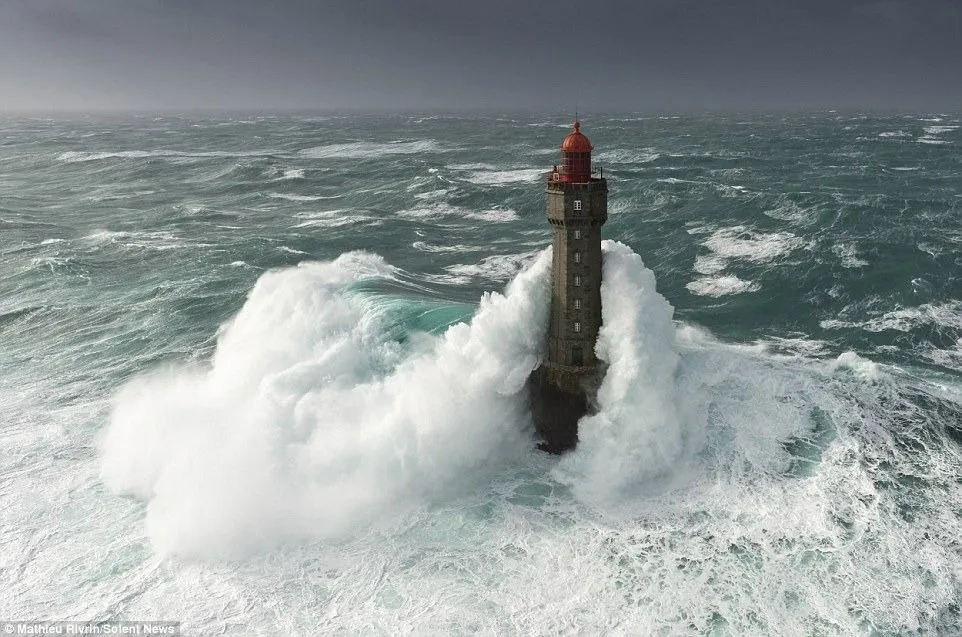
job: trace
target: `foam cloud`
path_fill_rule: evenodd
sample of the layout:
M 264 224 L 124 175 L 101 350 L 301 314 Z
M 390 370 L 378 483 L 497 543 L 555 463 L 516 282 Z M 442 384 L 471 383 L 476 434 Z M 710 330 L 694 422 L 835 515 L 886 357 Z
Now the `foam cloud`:
M 133 380 L 118 394 L 102 443 L 102 478 L 109 489 L 148 500 L 146 530 L 159 552 L 199 556 L 235 556 L 293 540 L 335 536 L 385 513 L 475 484 L 478 476 L 523 453 L 530 447 L 530 424 L 523 387 L 528 376 L 541 360 L 548 307 L 550 251 L 545 251 L 501 293 L 486 294 L 470 324 L 454 324 L 442 337 L 425 339 L 415 351 L 400 357 L 397 344 L 382 339 L 378 311 L 349 293 L 349 284 L 359 279 L 391 275 L 392 269 L 377 256 L 350 252 L 331 262 L 306 264 L 262 275 L 239 314 L 221 330 L 211 366 L 205 369 L 174 368 Z

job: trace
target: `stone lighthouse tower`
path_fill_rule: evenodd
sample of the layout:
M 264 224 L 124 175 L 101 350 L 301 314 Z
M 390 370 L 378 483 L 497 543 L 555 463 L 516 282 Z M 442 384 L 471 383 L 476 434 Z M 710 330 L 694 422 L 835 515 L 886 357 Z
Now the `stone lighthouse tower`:
M 571 132 L 563 140 L 561 146 L 562 164 L 549 173 L 546 186 L 547 218 L 552 230 L 553 255 L 551 304 L 547 360 L 532 376 L 530 384 L 532 391 L 532 410 L 537 431 L 543 440 L 542 448 L 558 454 L 574 447 L 578 440 L 577 422 L 589 409 L 599 382 L 599 365 L 594 349 L 602 319 L 600 289 L 602 278 L 601 230 L 607 219 L 607 182 L 602 176 L 592 176 L 591 163 L 592 144 L 580 130 L 580 123 L 576 118 Z

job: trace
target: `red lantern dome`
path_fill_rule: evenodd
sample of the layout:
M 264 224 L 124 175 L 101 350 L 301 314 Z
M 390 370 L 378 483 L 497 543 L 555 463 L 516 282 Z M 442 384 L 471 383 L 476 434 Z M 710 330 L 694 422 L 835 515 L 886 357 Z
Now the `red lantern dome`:
M 560 181 L 575 183 L 586 183 L 591 181 L 591 157 L 592 145 L 589 139 L 580 132 L 580 122 L 575 118 L 572 132 L 565 137 L 561 144 L 562 158 L 562 168 L 560 172 Z
M 585 135 L 580 132 L 580 122 L 576 119 L 573 124 L 573 131 L 565 137 L 561 145 L 562 152 L 583 153 L 590 153 L 593 148 L 591 142 Z

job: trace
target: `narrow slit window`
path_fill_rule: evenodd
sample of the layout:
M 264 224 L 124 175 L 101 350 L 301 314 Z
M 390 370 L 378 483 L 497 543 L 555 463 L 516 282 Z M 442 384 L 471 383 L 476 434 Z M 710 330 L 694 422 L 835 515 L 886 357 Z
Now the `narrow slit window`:
M 574 332 L 576 333 L 580 333 L 581 331 L 581 323 L 579 322 L 574 322 Z
M 574 278 L 574 285 L 577 286 L 581 286 L 581 277 L 578 275 L 577 274 Z
M 581 211 L 582 209 L 582 201 L 580 200 L 574 200 L 573 205 L 573 210 L 577 211 Z
M 579 299 L 574 299 L 574 309 L 576 310 L 580 310 L 581 308 L 581 300 Z
M 576 251 L 574 254 L 574 259 L 575 263 L 581 263 L 581 256 L 580 251 Z
M 581 230 L 576 230 L 578 229 L 574 230 L 574 239 L 579 240 L 581 239 Z

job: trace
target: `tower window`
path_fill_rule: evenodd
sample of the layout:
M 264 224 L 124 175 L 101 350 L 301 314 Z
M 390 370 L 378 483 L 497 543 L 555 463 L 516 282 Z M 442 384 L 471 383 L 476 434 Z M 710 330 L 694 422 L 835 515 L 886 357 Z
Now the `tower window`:
M 574 299 L 574 309 L 576 310 L 580 310 L 581 308 L 581 299 Z
M 580 251 L 576 251 L 574 254 L 574 259 L 575 263 L 580 263 L 581 261 L 581 256 Z
M 577 274 L 574 278 L 574 285 L 577 286 L 581 286 L 581 277 L 578 275 Z
M 577 229 L 575 230 L 574 231 L 574 239 L 577 239 L 575 240 L 581 239 L 581 230 Z
M 581 211 L 582 209 L 582 201 L 580 200 L 574 200 L 573 205 L 573 209 L 576 211 Z
M 580 333 L 581 331 L 581 323 L 579 322 L 574 322 L 574 332 L 576 333 Z
M 580 366 L 584 364 L 583 359 L 583 352 L 581 347 L 573 347 L 571 350 L 571 364 L 573 365 Z

